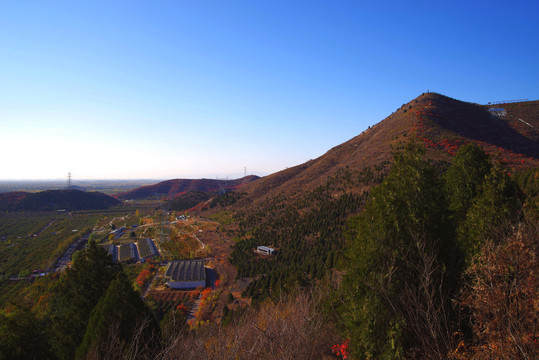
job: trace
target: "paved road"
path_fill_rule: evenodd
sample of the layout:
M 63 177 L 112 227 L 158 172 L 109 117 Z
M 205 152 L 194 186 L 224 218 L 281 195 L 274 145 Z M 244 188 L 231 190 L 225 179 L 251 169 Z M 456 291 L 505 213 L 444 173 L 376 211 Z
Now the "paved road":
M 64 270 L 71 261 L 72 256 L 75 251 L 83 248 L 83 246 L 87 243 L 89 238 L 89 234 L 82 237 L 78 240 L 71 244 L 67 250 L 58 258 L 54 264 L 49 270 L 49 272 L 60 272 Z
M 55 221 L 55 219 L 54 219 L 48 223 L 44 228 L 37 232 L 34 236 L 38 236 L 39 235 L 45 230 L 49 228 Z
M 201 247 L 201 248 L 197 250 L 203 250 L 205 248 L 205 244 L 195 235 L 197 234 L 193 234 L 197 241 L 200 243 Z

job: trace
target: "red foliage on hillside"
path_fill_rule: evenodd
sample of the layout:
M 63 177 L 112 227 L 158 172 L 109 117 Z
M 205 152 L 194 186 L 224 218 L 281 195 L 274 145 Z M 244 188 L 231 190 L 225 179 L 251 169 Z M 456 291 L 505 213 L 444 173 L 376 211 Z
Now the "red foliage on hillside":
M 27 192 L 22 192 L 20 191 L 18 192 L 0 193 L 0 203 L 14 204 L 15 203 L 23 199 L 27 196 L 31 194 Z

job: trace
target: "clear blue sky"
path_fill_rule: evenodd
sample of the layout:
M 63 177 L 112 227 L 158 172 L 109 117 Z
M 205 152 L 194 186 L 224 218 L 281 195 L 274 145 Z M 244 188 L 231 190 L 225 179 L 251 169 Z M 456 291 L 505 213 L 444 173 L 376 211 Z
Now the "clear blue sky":
M 12 1 L 0 2 L 0 179 L 64 178 L 70 170 L 76 178 L 155 178 L 240 177 L 247 166 L 247 172 L 264 175 L 304 162 L 357 135 L 421 93 L 430 90 L 463 100 L 482 103 L 499 100 L 539 97 L 539 3 L 535 1 L 498 2 L 456 1 L 381 1 L 368 5 L 358 1 L 195 0 L 191 1 Z

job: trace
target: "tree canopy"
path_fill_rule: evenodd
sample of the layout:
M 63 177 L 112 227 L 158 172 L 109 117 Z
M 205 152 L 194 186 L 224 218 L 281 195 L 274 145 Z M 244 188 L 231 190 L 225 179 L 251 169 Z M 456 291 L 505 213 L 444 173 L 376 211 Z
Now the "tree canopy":
M 387 178 L 373 190 L 363 213 L 350 221 L 351 235 L 345 281 L 346 300 L 343 313 L 353 349 L 358 356 L 385 359 L 402 358 L 411 345 L 423 342 L 437 343 L 432 339 L 440 336 L 446 324 L 436 313 L 446 311 L 450 282 L 443 281 L 453 270 L 457 253 L 453 242 L 445 193 L 441 191 L 442 183 L 434 167 L 423 159 L 423 149 L 411 143 L 404 152 L 395 154 L 395 163 Z M 439 348 L 431 351 L 441 353 L 445 350 Z
M 450 208 L 457 220 L 460 221 L 466 217 L 466 214 L 471 205 L 473 200 L 481 190 L 481 187 L 486 176 L 490 173 L 491 165 L 488 155 L 476 144 L 472 142 L 460 148 L 454 158 L 449 168 L 445 174 L 445 181 L 447 193 L 449 194 Z
M 49 319 L 51 324 L 51 339 L 52 345 L 58 357 L 62 359 L 74 359 L 75 351 L 81 342 L 92 310 L 107 290 L 111 282 L 121 270 L 120 266 L 114 263 L 106 251 L 91 240 L 87 249 L 80 251 L 74 259 L 72 267 L 66 270 L 53 292 L 53 296 L 51 300 Z
M 478 252 L 481 245 L 485 239 L 494 237 L 497 232 L 503 231 L 508 225 L 516 222 L 515 215 L 522 199 L 522 195 L 519 190 L 517 184 L 504 172 L 502 167 L 497 164 L 493 167 L 488 156 L 476 143 L 470 143 L 459 149 L 444 177 L 446 190 L 449 201 L 449 206 L 456 229 L 460 248 L 467 262 Z
M 77 350 L 77 358 L 82 359 L 90 352 L 94 352 L 101 359 L 107 354 L 107 358 L 122 358 L 128 350 L 128 346 L 133 340 L 148 346 L 147 352 L 151 350 L 151 344 L 156 342 L 159 337 L 158 325 L 153 315 L 146 306 L 123 272 L 120 272 L 110 285 L 105 294 L 92 311 L 82 343 Z M 138 348 L 139 354 L 143 352 Z
M 348 258 L 346 262 L 340 314 L 346 335 L 351 339 L 350 348 L 358 358 L 394 359 L 408 357 L 444 359 L 457 344 L 453 332 L 470 326 L 469 315 L 461 313 L 453 305 L 457 300 L 459 291 L 464 288 L 469 275 L 463 276 L 464 271 L 487 241 L 499 242 L 506 238 L 520 218 L 521 194 L 516 184 L 499 165 L 492 165 L 482 149 L 472 144 L 464 146 L 459 150 L 447 171 L 442 175 L 427 161 L 423 159 L 423 149 L 411 142 L 404 151 L 395 154 L 393 167 L 382 183 L 371 191 L 369 200 L 362 214 L 349 220 Z
M 53 359 L 54 357 L 48 343 L 42 326 L 31 311 L 23 307 L 19 307 L 8 313 L 0 312 L 0 360 L 7 360 L 48 359 Z

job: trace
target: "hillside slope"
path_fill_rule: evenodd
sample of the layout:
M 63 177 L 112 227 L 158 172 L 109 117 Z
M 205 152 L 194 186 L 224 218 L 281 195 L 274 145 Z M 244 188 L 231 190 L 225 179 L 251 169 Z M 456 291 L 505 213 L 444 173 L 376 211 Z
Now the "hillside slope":
M 539 101 L 533 101 L 500 105 L 494 107 L 504 107 L 507 113 L 505 117 L 499 118 L 492 115 L 488 110 L 491 106 L 486 106 L 460 101 L 435 93 L 426 93 L 403 105 L 388 117 L 350 140 L 333 148 L 318 158 L 260 179 L 253 183 L 245 185 L 241 190 L 248 194 L 235 204 L 235 208 L 242 208 L 279 194 L 289 197 L 298 196 L 323 184 L 341 169 L 361 171 L 367 168 L 387 168 L 392 158 L 392 152 L 413 138 L 425 144 L 428 157 L 437 160 L 450 160 L 460 146 L 472 141 L 482 145 L 486 152 L 509 167 L 515 169 L 539 166 Z
M 508 105 L 506 117 L 498 118 L 489 113 L 489 107 L 455 100 L 439 94 L 427 93 L 402 106 L 384 120 L 348 141 L 333 148 L 318 158 L 260 179 L 243 187 L 241 191 L 220 196 L 208 206 L 205 215 L 226 219 L 222 228 L 224 234 L 235 239 L 229 261 L 237 268 L 237 277 L 252 280 L 241 294 L 256 303 L 271 295 L 277 287 L 289 291 L 298 286 L 306 286 L 322 279 L 342 261 L 347 237 L 351 235 L 348 220 L 352 216 L 360 213 L 368 201 L 368 191 L 386 177 L 393 163 L 393 152 L 403 149 L 412 139 L 425 145 L 426 157 L 439 170 L 446 169 L 459 148 L 472 141 L 478 143 L 495 159 L 505 162 L 511 171 L 535 167 L 539 164 L 537 153 L 539 142 L 534 128 L 539 125 L 537 114 L 538 101 Z M 277 249 L 277 254 L 271 257 L 260 256 L 255 249 L 262 244 Z M 513 121 L 516 116 L 530 124 Z

